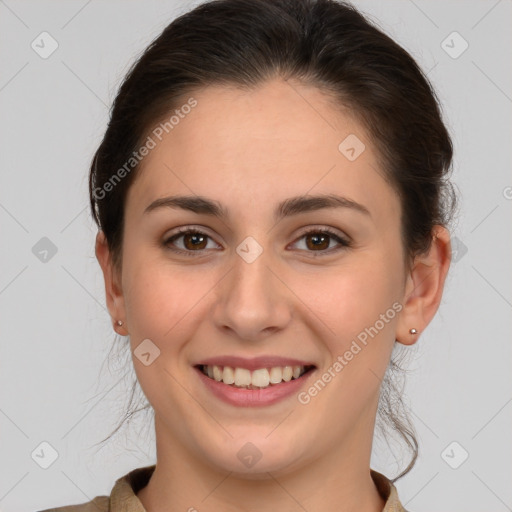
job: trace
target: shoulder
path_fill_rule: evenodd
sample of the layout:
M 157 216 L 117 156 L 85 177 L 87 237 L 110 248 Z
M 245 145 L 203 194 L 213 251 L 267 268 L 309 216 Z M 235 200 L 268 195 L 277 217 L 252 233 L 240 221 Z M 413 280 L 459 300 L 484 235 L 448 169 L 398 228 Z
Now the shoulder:
M 402 505 L 398 496 L 397 490 L 392 481 L 382 474 L 374 470 L 370 470 L 371 476 L 379 493 L 386 503 L 382 512 L 408 512 Z
M 84 503 L 73 505 L 63 506 L 55 508 L 47 509 L 38 512 L 109 512 L 109 496 L 98 496 L 94 498 L 94 499 Z
M 134 469 L 118 479 L 112 489 L 110 496 L 102 495 L 84 503 L 64 506 L 38 511 L 39 512 L 122 512 L 126 511 L 133 512 L 144 512 L 144 509 L 136 494 L 142 488 L 146 486 L 156 466 L 152 465 Z

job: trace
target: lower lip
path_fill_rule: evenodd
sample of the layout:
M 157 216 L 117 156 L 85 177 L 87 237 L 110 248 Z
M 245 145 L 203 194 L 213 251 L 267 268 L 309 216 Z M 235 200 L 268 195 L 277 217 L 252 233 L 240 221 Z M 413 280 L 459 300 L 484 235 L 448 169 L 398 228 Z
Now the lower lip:
M 210 378 L 202 372 L 200 368 L 194 367 L 200 378 L 207 388 L 216 396 L 225 402 L 237 406 L 250 407 L 270 405 L 299 392 L 300 388 L 304 386 L 311 376 L 315 371 L 315 369 L 310 370 L 298 379 L 293 379 L 287 382 L 269 386 L 263 389 L 249 389 L 239 388 L 222 383 Z

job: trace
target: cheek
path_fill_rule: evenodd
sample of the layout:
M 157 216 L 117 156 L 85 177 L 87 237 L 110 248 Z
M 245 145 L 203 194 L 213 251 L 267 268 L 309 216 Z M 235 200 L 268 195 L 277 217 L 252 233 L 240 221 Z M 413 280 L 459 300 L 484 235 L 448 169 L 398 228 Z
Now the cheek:
M 385 259 L 373 259 L 367 258 L 366 262 L 362 257 L 359 262 L 337 267 L 328 272 L 324 271 L 310 277 L 299 276 L 295 288 L 298 292 L 299 297 L 308 298 L 308 303 L 312 310 L 339 334 L 354 334 L 353 329 L 361 329 L 374 323 L 399 297 L 398 291 L 401 285 L 400 273 L 397 267 L 391 267 Z
M 171 286 L 160 268 L 149 262 L 142 264 L 132 259 L 127 266 L 126 273 L 128 277 L 124 286 L 123 284 L 126 309 L 132 331 L 146 335 L 141 332 L 149 328 L 155 335 L 158 331 L 158 327 L 172 322 L 173 316 L 179 314 L 180 303 L 178 300 L 180 285 L 176 280 Z
M 305 390 L 308 396 L 316 405 L 319 415 L 325 414 L 326 418 L 358 417 L 366 406 L 373 407 L 377 400 L 382 378 L 386 371 L 394 344 L 396 323 L 401 306 L 397 292 L 400 272 L 390 272 L 389 262 L 384 259 L 364 262 L 362 258 L 358 265 L 354 264 L 327 274 L 320 274 L 314 279 L 310 279 L 307 287 L 301 288 L 298 296 L 309 296 L 311 300 L 308 304 L 315 317 L 320 318 L 318 334 L 327 353 L 323 368 L 324 372 L 310 388 Z M 336 428 L 341 427 L 341 423 L 336 423 Z M 323 393 L 324 386 L 327 391 Z
M 171 264 L 162 257 L 134 251 L 126 261 L 126 281 L 122 283 L 125 290 L 125 307 L 130 326 L 130 338 L 134 368 L 140 385 L 152 406 L 159 410 L 164 410 L 168 405 L 168 399 L 179 402 L 176 397 L 180 392 L 175 380 L 176 370 L 183 362 L 184 348 L 194 334 L 199 319 L 207 314 L 205 296 L 218 280 L 213 276 L 211 271 L 201 270 L 197 267 L 181 267 Z M 137 359 L 137 348 L 148 339 L 158 348 L 158 354 L 153 360 L 153 351 L 150 364 L 146 366 L 143 361 Z M 150 351 L 156 350 L 150 344 Z M 180 413 L 185 417 L 186 411 Z
M 351 392 L 366 390 L 371 394 L 379 384 L 378 378 L 374 377 L 369 380 L 371 370 L 375 375 L 382 376 L 388 364 L 395 339 L 395 328 L 399 312 L 402 308 L 399 291 L 402 284 L 400 256 L 380 251 L 377 258 L 372 250 L 328 271 L 323 271 L 307 278 L 303 276 L 298 277 L 295 289 L 299 297 L 304 298 L 308 297 L 307 303 L 312 313 L 311 317 L 322 321 L 313 320 L 318 327 L 317 333 L 327 351 L 328 358 L 326 364 L 329 368 L 341 355 L 343 368 L 333 369 L 336 374 L 345 376 L 337 380 L 338 384 L 344 381 L 342 394 L 346 392 L 349 399 Z
M 168 348 L 168 339 L 179 340 L 178 333 L 183 331 L 186 325 L 201 313 L 201 307 L 208 292 L 214 287 L 218 280 L 218 275 L 206 267 L 179 265 L 173 264 L 161 255 L 157 255 L 142 251 L 134 251 L 127 260 L 125 269 L 126 280 L 123 285 L 127 316 L 130 320 L 131 333 L 138 337 L 154 337 L 156 342 L 163 348 Z

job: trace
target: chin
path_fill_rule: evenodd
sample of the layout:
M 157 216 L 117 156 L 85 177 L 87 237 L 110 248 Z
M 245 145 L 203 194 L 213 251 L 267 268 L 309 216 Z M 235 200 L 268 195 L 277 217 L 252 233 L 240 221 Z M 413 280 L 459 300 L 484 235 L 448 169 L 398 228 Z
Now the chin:
M 274 440 L 266 439 L 264 434 L 260 437 L 252 435 L 243 437 L 235 442 L 231 439 L 227 446 L 221 452 L 203 454 L 203 460 L 205 459 L 218 470 L 231 473 L 242 479 L 253 480 L 266 480 L 270 477 L 269 472 L 273 474 L 285 474 L 302 465 L 298 458 L 300 454 L 291 445 L 283 446 L 283 439 L 277 436 Z

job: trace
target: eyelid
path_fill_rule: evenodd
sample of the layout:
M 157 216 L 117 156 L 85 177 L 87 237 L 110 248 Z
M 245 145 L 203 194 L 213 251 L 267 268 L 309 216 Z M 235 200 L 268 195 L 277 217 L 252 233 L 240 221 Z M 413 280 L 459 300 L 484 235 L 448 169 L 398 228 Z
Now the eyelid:
M 326 226 L 317 225 L 319 226 L 310 226 L 302 231 L 292 244 L 296 243 L 304 237 L 310 234 L 326 234 L 332 239 L 336 240 L 339 246 L 325 250 L 317 251 L 309 251 L 301 250 L 304 252 L 321 255 L 326 255 L 352 246 L 352 240 L 346 234 L 342 234 L 333 228 Z
M 338 243 L 337 247 L 331 248 L 326 250 L 312 251 L 301 249 L 301 252 L 309 253 L 315 256 L 319 256 L 331 254 L 352 246 L 352 240 L 345 234 L 341 234 L 332 227 L 317 225 L 319 226 L 311 226 L 304 228 L 291 244 L 292 246 L 309 234 L 325 234 Z M 198 227 L 191 225 L 187 225 L 179 228 L 169 236 L 164 237 L 163 246 L 178 254 L 185 254 L 188 256 L 199 256 L 204 254 L 209 249 L 200 249 L 196 251 L 185 250 L 173 248 L 169 245 L 171 241 L 189 233 L 203 235 L 219 245 L 210 234 L 206 233 L 206 228 Z
M 196 227 L 192 225 L 188 225 L 177 228 L 172 234 L 164 236 L 163 246 L 174 252 L 179 254 L 192 255 L 200 255 L 204 253 L 208 249 L 202 249 L 195 251 L 185 250 L 171 247 L 170 244 L 173 239 L 178 239 L 182 236 L 190 233 L 202 235 L 206 237 L 218 245 L 219 245 L 214 239 L 214 237 L 208 233 L 206 228 L 200 227 Z

